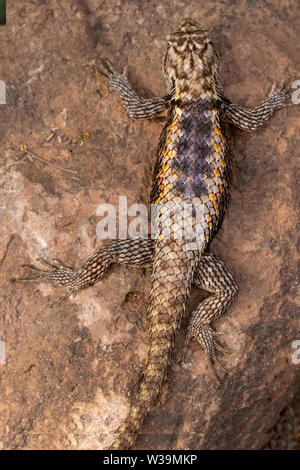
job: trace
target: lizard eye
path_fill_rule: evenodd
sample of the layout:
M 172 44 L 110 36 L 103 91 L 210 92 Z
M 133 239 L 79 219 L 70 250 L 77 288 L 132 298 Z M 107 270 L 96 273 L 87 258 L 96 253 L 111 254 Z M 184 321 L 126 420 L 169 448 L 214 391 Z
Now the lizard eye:
M 185 38 L 183 37 L 179 37 L 179 38 L 174 40 L 174 42 L 175 42 L 177 46 L 182 46 L 184 44 L 185 40 Z
M 197 36 L 193 38 L 195 42 L 199 44 L 203 44 L 203 37 L 199 35 L 200 36 Z

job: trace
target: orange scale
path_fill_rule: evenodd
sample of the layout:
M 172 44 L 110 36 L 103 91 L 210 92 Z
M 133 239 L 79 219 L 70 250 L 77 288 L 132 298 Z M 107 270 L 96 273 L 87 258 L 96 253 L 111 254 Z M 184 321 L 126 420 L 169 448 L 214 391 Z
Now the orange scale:
M 218 202 L 214 202 L 214 206 L 215 212 L 218 217 L 219 214 L 219 207 Z
M 173 121 L 167 128 L 167 130 L 170 130 L 177 124 L 178 120 L 179 119 L 177 119 L 173 120 Z

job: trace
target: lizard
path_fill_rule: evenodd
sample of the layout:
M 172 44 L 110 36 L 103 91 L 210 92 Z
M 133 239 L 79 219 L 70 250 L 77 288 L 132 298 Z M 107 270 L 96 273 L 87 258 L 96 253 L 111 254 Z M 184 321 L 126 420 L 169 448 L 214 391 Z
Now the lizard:
M 163 63 L 163 70 L 168 94 L 164 97 L 142 98 L 134 91 L 125 71 L 118 73 L 108 59 L 102 59 L 96 69 L 112 90 L 119 95 L 130 118 L 135 120 L 152 118 L 166 112 L 167 119 L 159 141 L 153 175 L 153 185 L 150 200 L 155 210 L 154 236 L 130 238 L 115 240 L 97 249 L 79 269 L 71 269 L 56 259 L 53 263 L 45 262 L 49 268 L 43 269 L 25 264 L 39 275 L 17 279 L 23 282 L 51 282 L 65 287 L 64 294 L 54 302 L 60 301 L 71 294 L 96 283 L 113 263 L 118 263 L 130 266 L 152 267 L 151 287 L 148 308 L 150 323 L 149 337 L 150 343 L 146 364 L 139 389 L 133 400 L 128 416 L 118 429 L 110 449 L 127 449 L 132 447 L 142 424 L 159 396 L 171 357 L 176 333 L 180 327 L 192 286 L 197 286 L 207 291 L 210 295 L 200 302 L 191 315 L 187 329 L 183 350 L 183 358 L 191 340 L 195 339 L 204 351 L 209 369 L 217 385 L 220 381 L 214 367 L 226 370 L 218 359 L 217 352 L 226 352 L 226 348 L 220 344 L 212 323 L 226 312 L 238 292 L 237 284 L 231 272 L 220 259 L 209 251 L 211 242 L 222 223 L 228 204 L 232 177 L 231 160 L 228 141 L 228 123 L 248 132 L 254 131 L 261 126 L 273 115 L 274 111 L 285 106 L 289 95 L 288 88 L 282 83 L 277 86 L 273 85 L 267 97 L 255 107 L 249 108 L 233 103 L 225 97 L 219 78 L 220 58 L 206 28 L 191 19 L 184 19 L 170 35 Z M 184 210 L 187 205 L 192 206 L 187 233 L 178 235 L 179 230 L 176 215 Z M 166 223 L 170 229 L 169 236 L 164 236 L 162 228 Z

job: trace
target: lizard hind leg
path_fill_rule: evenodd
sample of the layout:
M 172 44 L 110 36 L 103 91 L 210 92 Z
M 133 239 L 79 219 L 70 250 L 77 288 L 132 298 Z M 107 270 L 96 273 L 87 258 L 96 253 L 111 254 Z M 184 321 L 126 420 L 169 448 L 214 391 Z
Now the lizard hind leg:
M 102 247 L 93 253 L 78 270 L 73 269 L 66 266 L 59 260 L 54 260 L 53 264 L 41 259 L 39 260 L 50 269 L 41 269 L 31 265 L 22 265 L 37 274 L 36 276 L 24 278 L 13 278 L 12 282 L 43 282 L 57 284 L 66 287 L 64 293 L 50 305 L 57 303 L 75 292 L 93 285 L 99 280 L 113 263 L 145 267 L 151 265 L 154 248 L 153 240 L 150 238 L 130 238 L 114 241 Z
M 225 312 L 233 300 L 237 293 L 237 285 L 232 275 L 221 260 L 209 253 L 203 255 L 195 272 L 194 280 L 194 284 L 206 290 L 212 294 L 199 304 L 193 313 L 189 322 L 183 350 L 182 358 L 184 358 L 190 341 L 194 338 L 198 341 L 205 353 L 209 369 L 217 386 L 219 386 L 220 382 L 214 370 L 214 364 L 218 365 L 223 371 L 228 372 L 220 362 L 216 354 L 217 351 L 224 352 L 230 352 L 220 344 L 215 338 L 221 334 L 216 332 L 211 328 L 210 324 Z

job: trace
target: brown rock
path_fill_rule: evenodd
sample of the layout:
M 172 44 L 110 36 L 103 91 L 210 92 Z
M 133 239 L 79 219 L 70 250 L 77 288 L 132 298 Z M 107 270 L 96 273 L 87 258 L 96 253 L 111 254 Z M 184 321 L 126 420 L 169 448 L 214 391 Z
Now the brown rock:
M 97 82 L 92 64 L 97 55 L 110 57 L 120 71 L 128 62 L 130 77 L 138 92 L 146 96 L 166 94 L 160 66 L 164 52 L 160 45 L 181 17 L 193 16 L 213 31 L 213 39 L 222 57 L 222 78 L 227 97 L 252 106 L 262 98 L 273 81 L 296 77 L 300 69 L 298 39 L 299 12 L 296 3 L 276 0 L 268 3 L 223 1 L 218 4 L 202 1 L 149 2 L 100 2 L 64 2 L 63 16 L 56 0 L 32 3 L 16 0 L 8 6 L 11 21 L 0 29 L 1 50 L 0 77 L 7 85 L 7 104 L 0 106 L 1 205 L 2 235 L 0 239 L 1 293 L 0 339 L 6 343 L 6 365 L 0 364 L 0 447 L 7 449 L 54 449 L 106 448 L 112 440 L 112 433 L 127 413 L 131 396 L 136 388 L 147 352 L 147 329 L 146 308 L 150 272 L 114 267 L 101 283 L 50 309 L 48 299 L 58 295 L 52 286 L 11 284 L 9 278 L 22 274 L 21 263 L 35 263 L 38 257 L 63 259 L 68 265 L 77 266 L 99 245 L 94 220 L 97 206 L 105 201 L 117 205 L 119 195 L 127 195 L 129 202 L 148 202 L 155 147 L 162 125 L 154 122 L 131 122 L 124 112 L 117 96 L 108 94 Z M 299 367 L 291 362 L 292 342 L 300 339 L 298 305 L 296 299 L 297 275 L 297 160 L 299 145 L 299 106 L 279 111 L 267 126 L 251 136 L 232 130 L 232 151 L 236 169 L 230 209 L 212 248 L 234 272 L 239 284 L 239 297 L 230 310 L 216 325 L 233 352 L 222 360 L 230 372 L 222 381 L 222 389 L 215 390 L 205 364 L 203 353 L 196 344 L 192 344 L 185 369 L 176 364 L 176 355 L 181 351 L 183 334 L 179 335 L 172 367 L 160 401 L 143 426 L 135 448 L 206 449 L 260 449 L 270 438 L 269 431 L 280 418 L 280 413 L 292 399 L 300 385 Z M 21 158 L 19 149 L 24 143 L 31 152 L 50 162 L 77 172 L 70 173 L 35 159 Z M 67 139 L 55 138 L 44 145 L 52 130 L 58 126 Z M 192 295 L 191 309 L 203 294 L 196 291 Z M 85 133 L 91 134 L 85 141 L 78 138 Z

